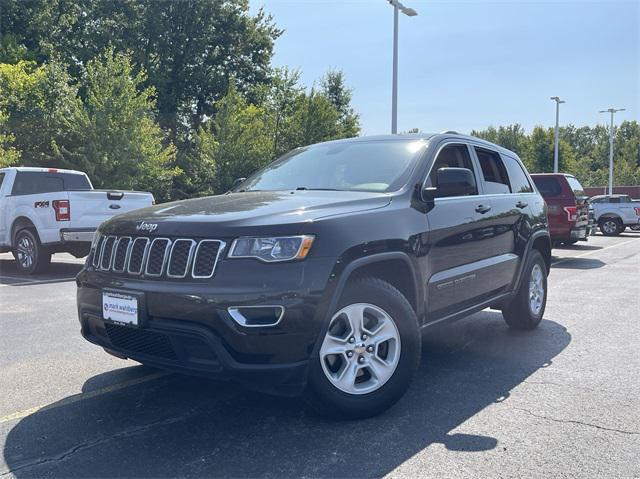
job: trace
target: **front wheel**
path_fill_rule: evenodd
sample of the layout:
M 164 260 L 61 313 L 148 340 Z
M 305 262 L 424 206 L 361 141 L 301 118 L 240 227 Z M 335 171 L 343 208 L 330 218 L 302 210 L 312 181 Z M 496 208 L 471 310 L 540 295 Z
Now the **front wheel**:
M 536 328 L 542 319 L 546 305 L 547 295 L 547 278 L 546 265 L 542 256 L 538 250 L 532 250 L 524 270 L 521 284 L 515 296 L 502 310 L 503 316 L 508 326 L 514 329 L 524 330 L 528 330 Z
M 26 274 L 32 274 L 43 271 L 50 264 L 51 258 L 51 252 L 42 246 L 36 234 L 33 230 L 25 228 L 17 232 L 14 241 L 14 245 L 13 254 L 17 264 L 19 272 Z
M 321 414 L 339 418 L 355 419 L 374 416 L 389 408 L 402 397 L 408 388 L 419 365 L 421 349 L 421 338 L 415 312 L 405 297 L 393 286 L 379 279 L 367 277 L 358 279 L 348 285 L 330 321 L 318 352 L 311 361 L 306 397 L 311 406 Z

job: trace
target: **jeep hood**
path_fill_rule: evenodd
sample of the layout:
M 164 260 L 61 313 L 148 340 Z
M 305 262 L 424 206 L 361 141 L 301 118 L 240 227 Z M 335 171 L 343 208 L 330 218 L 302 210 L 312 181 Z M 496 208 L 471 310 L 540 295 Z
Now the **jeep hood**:
M 235 193 L 166 203 L 133 211 L 116 217 L 107 222 L 101 227 L 101 231 L 119 234 L 148 234 L 173 236 L 186 235 L 200 235 L 205 227 L 209 234 L 221 235 L 242 233 L 245 228 L 276 226 L 296 226 L 339 215 L 351 214 L 373 209 L 382 208 L 390 204 L 392 196 L 385 193 L 301 190 L 303 191 L 264 191 Z M 142 222 L 147 224 L 141 228 Z

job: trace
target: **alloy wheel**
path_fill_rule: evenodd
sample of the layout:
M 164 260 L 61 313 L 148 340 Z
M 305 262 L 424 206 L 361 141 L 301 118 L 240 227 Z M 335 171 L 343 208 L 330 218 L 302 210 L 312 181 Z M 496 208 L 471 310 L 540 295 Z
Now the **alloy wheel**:
M 542 309 L 544 297 L 544 290 L 543 273 L 539 264 L 535 264 L 531 272 L 529 283 L 529 298 L 530 310 L 534 315 L 538 315 Z
M 18 240 L 16 249 L 19 262 L 23 269 L 28 269 L 35 263 L 36 257 L 36 249 L 35 244 L 29 236 L 23 235 Z
M 344 307 L 333 316 L 320 350 L 320 360 L 325 376 L 335 387 L 346 393 L 357 395 L 370 393 L 382 387 L 392 376 L 399 362 L 401 345 L 398 328 L 389 314 L 377 306 L 367 303 L 356 303 Z

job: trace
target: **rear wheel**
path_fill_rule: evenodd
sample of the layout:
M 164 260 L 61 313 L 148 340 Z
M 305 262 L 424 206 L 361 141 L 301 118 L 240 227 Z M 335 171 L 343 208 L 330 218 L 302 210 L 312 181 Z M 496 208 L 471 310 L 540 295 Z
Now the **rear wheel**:
M 339 418 L 361 418 L 373 416 L 389 408 L 402 397 L 408 388 L 419 364 L 421 345 L 421 338 L 415 313 L 406 298 L 394 286 L 375 278 L 361 278 L 348 285 L 331 320 L 317 355 L 312 359 L 306 397 L 311 406 L 321 414 Z
M 528 330 L 536 328 L 542 319 L 546 305 L 547 293 L 547 280 L 546 265 L 542 256 L 538 250 L 532 250 L 523 273 L 523 279 L 516 295 L 502 310 L 503 316 L 507 324 L 513 329 Z
M 605 218 L 599 222 L 599 226 L 602 233 L 607 236 L 614 236 L 620 234 L 623 230 L 623 226 L 621 220 L 618 218 Z
M 32 274 L 44 271 L 50 263 L 51 259 L 51 254 L 49 250 L 41 245 L 36 233 L 31 229 L 25 229 L 17 231 L 15 236 L 13 254 L 16 261 L 19 272 L 26 274 Z

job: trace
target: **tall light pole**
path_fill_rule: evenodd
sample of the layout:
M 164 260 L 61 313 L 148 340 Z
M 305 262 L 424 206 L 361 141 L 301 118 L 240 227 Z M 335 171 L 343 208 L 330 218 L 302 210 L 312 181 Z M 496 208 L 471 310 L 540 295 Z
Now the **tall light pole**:
M 556 101 L 556 118 L 555 131 L 554 154 L 554 168 L 553 172 L 558 174 L 558 170 L 559 166 L 558 164 L 559 148 L 559 106 L 561 103 L 565 103 L 565 101 L 561 100 L 558 96 L 554 96 L 549 99 Z
M 598 113 L 610 113 L 611 117 L 610 122 L 610 128 L 609 139 L 610 143 L 609 164 L 609 177 L 608 192 L 610 195 L 613 194 L 613 165 L 614 143 L 614 113 L 626 110 L 624 108 L 618 109 L 610 108 L 606 110 L 602 110 Z
M 397 0 L 387 0 L 394 8 L 394 28 L 393 51 L 393 68 L 392 91 L 392 119 L 391 134 L 397 134 L 397 107 L 398 85 L 398 26 L 399 12 L 401 12 L 410 17 L 418 15 L 414 9 L 406 7 Z

